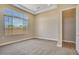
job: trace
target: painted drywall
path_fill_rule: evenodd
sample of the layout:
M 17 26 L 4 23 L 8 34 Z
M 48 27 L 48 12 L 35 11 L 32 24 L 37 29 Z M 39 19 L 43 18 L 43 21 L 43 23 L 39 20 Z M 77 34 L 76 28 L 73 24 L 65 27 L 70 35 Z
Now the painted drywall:
M 35 27 L 36 31 L 35 29 L 36 33 L 35 32 L 36 36 L 37 37 L 42 38 L 46 39 L 44 38 L 54 40 L 59 41 L 57 42 L 62 42 L 62 39 L 59 38 L 62 37 L 61 34 L 62 33 L 61 30 L 62 26 L 61 28 L 61 14 L 62 10 L 73 7 L 77 6 L 75 5 L 69 4 L 65 5 L 67 4 L 63 5 L 62 3 L 62 5 L 58 5 L 58 7 L 56 9 L 48 11 L 48 12 L 41 13 L 36 15 L 36 29 Z M 60 44 L 61 43 L 59 43 L 59 44 Z
M 66 4 L 68 5 L 58 5 L 58 8 L 53 10 L 50 10 L 50 11 L 39 14 L 38 14 L 35 16 L 29 13 L 19 9 L 13 6 L 9 5 L 0 5 L 0 11 L 4 10 L 6 8 L 10 8 L 20 12 L 24 13 L 29 16 L 29 27 L 27 31 L 26 30 L 26 35 L 16 35 L 7 37 L 1 36 L 3 34 L 1 33 L 2 31 L 0 33 L 0 41 L 1 43 L 4 42 L 17 40 L 25 38 L 33 37 L 37 38 L 41 37 L 39 38 L 45 38 L 43 39 L 47 38 L 46 39 L 56 40 L 57 41 L 58 39 L 59 45 L 61 41 L 62 43 L 62 39 L 59 38 L 63 37 L 61 35 L 62 31 L 61 33 L 61 13 L 60 15 L 61 11 L 61 10 L 72 7 L 76 6 L 74 5 L 70 5 Z
M 63 11 L 63 15 L 62 13 L 63 19 L 63 41 L 65 41 L 74 42 L 75 44 L 76 38 L 76 9 L 74 8 L 72 9 L 71 9 Z
M 57 9 L 55 10 L 54 10 L 51 12 L 46 13 L 37 15 L 36 18 L 36 33 L 37 37 L 47 39 L 51 39 L 55 40 L 58 39 L 58 32 L 59 22 L 58 24 L 59 20 L 58 21 L 59 17 L 59 13 Z
M 11 5 L 5 4 L 1 4 L 0 7 L 0 43 L 6 43 L 4 42 L 14 41 L 26 38 L 26 39 L 29 38 L 33 37 L 34 35 L 34 23 L 35 25 L 34 21 L 35 23 L 34 19 L 35 19 L 33 14 L 26 12 L 22 10 Z M 21 36 L 21 34 L 19 35 L 5 36 L 4 33 L 4 28 L 3 24 L 4 26 L 3 21 L 3 15 L 1 14 L 4 9 L 5 9 L 8 8 L 18 11 L 17 12 L 23 13 L 27 16 L 29 17 L 29 24 L 27 29 L 26 30 L 26 34 L 22 34 Z
M 76 12 L 76 49 L 79 54 L 79 5 L 77 5 Z

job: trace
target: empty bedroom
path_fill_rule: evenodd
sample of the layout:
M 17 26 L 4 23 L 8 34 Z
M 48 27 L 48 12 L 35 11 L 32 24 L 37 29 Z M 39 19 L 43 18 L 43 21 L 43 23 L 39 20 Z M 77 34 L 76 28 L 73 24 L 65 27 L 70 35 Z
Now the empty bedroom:
M 0 4 L 0 55 L 75 55 L 79 54 L 79 36 L 78 38 L 79 34 L 78 34 L 79 32 L 79 25 L 78 27 L 79 23 L 79 5 L 77 4 Z

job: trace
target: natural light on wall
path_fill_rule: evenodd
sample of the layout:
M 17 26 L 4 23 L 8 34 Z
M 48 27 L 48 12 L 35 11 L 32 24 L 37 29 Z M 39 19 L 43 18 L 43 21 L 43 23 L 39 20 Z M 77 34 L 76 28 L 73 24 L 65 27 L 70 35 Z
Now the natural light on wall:
M 10 35 L 21 34 L 25 34 L 26 32 L 26 27 L 28 27 L 28 17 L 27 16 L 23 14 L 18 12 L 11 9 L 5 9 L 3 12 L 4 16 L 3 20 L 4 18 L 5 31 L 5 35 Z

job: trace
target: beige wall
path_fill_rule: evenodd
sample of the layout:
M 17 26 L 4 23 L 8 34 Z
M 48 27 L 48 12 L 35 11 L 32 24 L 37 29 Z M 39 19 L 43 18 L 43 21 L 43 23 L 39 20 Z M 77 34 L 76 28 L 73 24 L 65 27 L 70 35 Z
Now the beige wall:
M 26 16 L 28 16 L 29 17 L 29 25 L 28 28 L 26 29 L 26 34 L 23 35 L 5 36 L 3 33 L 4 33 L 4 26 L 2 24 L 3 24 L 2 22 L 3 20 L 2 17 L 0 16 L 0 43 L 3 43 L 3 42 L 8 42 L 8 41 L 15 41 L 15 40 L 20 40 L 20 39 L 29 38 L 34 36 L 34 25 L 35 23 L 34 23 L 35 21 L 34 20 L 36 18 L 34 17 L 35 16 L 27 12 L 24 11 L 17 8 L 11 5 L 7 5 L 5 4 L 5 5 L 0 5 L 0 15 L 1 15 L 2 11 L 7 8 L 10 8 L 17 11 L 18 12 L 26 14 Z M 2 29 L 1 27 L 3 27 Z M 1 26 L 2 25 L 2 26 Z
M 55 10 L 50 10 L 50 11 L 39 14 L 38 14 L 35 16 L 27 12 L 21 10 L 17 8 L 10 5 L 0 5 L 0 12 L 6 8 L 10 8 L 16 10 L 16 11 L 24 13 L 28 16 L 29 16 L 29 27 L 26 32 L 26 35 L 20 35 L 5 37 L 4 36 L 2 37 L 0 32 L 0 34 L 1 38 L 0 36 L 0 43 L 8 41 L 12 41 L 21 39 L 26 38 L 33 37 L 40 38 L 38 37 L 42 38 L 46 39 L 44 38 L 48 39 L 55 40 L 59 42 L 61 42 L 59 44 L 62 42 L 62 39 L 59 38 L 62 38 L 62 29 L 61 31 L 62 26 L 60 25 L 62 25 L 61 21 L 62 21 L 61 17 L 62 13 L 61 15 L 62 10 L 66 9 L 67 8 L 74 7 L 77 5 L 70 5 L 66 4 L 68 5 L 58 5 L 58 8 L 54 9 Z M 1 26 L 1 22 L 0 24 Z
M 47 12 L 41 13 L 41 14 L 36 15 L 36 34 L 37 36 L 35 37 L 46 38 L 46 39 L 51 39 L 51 40 L 61 41 L 62 42 L 62 38 L 61 37 L 62 37 L 62 34 L 61 33 L 62 33 L 61 27 L 62 28 L 61 26 L 62 26 L 62 22 L 61 22 L 62 21 L 61 15 L 62 15 L 62 10 L 67 9 L 72 7 L 75 7 L 76 5 L 69 5 L 67 4 L 67 5 L 63 5 L 63 4 L 62 5 L 58 5 L 58 8 L 55 9 L 54 10 L 51 10 Z M 60 38 L 61 38 L 61 39 Z M 59 44 L 60 44 L 60 43 Z
M 59 25 L 58 21 L 59 23 L 59 10 L 56 9 L 45 13 L 39 14 L 36 16 L 36 33 L 37 37 L 48 39 L 50 39 L 54 40 L 58 39 L 58 35 Z

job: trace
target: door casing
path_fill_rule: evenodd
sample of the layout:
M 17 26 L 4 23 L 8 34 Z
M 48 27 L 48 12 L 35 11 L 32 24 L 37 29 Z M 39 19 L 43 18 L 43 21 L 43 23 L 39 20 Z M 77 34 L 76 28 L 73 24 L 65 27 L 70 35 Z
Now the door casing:
M 63 12 L 63 11 L 75 8 L 76 10 L 76 6 L 72 7 L 71 7 L 63 9 L 60 10 L 60 30 L 59 35 L 59 39 L 57 43 L 58 48 L 59 47 L 62 47 L 63 37 L 63 26 L 62 28 L 63 24 L 63 16 L 62 18 L 63 14 L 62 16 Z

